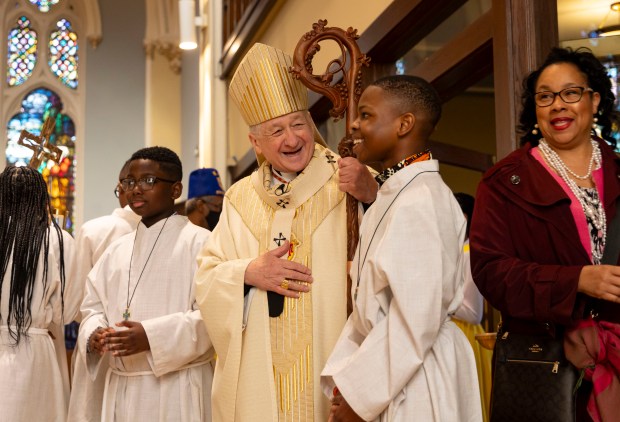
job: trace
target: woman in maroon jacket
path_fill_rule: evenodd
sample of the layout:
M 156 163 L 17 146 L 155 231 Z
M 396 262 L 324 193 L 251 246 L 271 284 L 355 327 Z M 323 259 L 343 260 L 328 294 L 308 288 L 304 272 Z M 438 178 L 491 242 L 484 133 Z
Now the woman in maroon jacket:
M 529 75 L 524 82 L 523 105 L 519 128 L 522 132 L 522 146 L 489 170 L 478 188 L 475 211 L 470 234 L 472 274 L 479 289 L 489 302 L 502 313 L 502 330 L 535 334 L 547 332 L 556 336 L 578 332 L 582 328 L 601 330 L 613 340 L 620 332 L 620 263 L 616 255 L 612 265 L 602 265 L 601 261 L 607 242 L 607 227 L 618 212 L 617 203 L 620 193 L 620 160 L 608 144 L 616 145 L 611 133 L 613 123 L 619 124 L 610 81 L 602 64 L 588 51 L 554 48 L 540 68 Z M 620 398 L 609 398 L 610 388 L 586 406 L 593 384 L 584 380 L 584 388 L 579 388 L 578 412 L 579 420 L 608 420 L 603 413 L 611 411 L 610 403 Z M 568 358 L 579 366 L 584 356 L 572 356 L 566 348 Z M 619 385 L 618 372 L 611 371 L 612 384 Z M 608 367 L 591 361 L 597 365 L 596 370 L 606 371 Z M 600 321 L 616 323 L 600 327 Z M 592 379 L 592 371 L 588 371 L 585 380 Z M 595 127 L 599 128 L 602 139 L 596 134 Z

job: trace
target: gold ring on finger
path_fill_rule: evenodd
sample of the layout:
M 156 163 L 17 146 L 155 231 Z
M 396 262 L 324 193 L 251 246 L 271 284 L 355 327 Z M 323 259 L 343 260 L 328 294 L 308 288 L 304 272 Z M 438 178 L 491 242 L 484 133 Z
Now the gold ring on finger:
M 289 286 L 289 281 L 286 279 L 284 279 L 282 283 L 281 282 L 280 287 L 286 290 L 288 290 Z

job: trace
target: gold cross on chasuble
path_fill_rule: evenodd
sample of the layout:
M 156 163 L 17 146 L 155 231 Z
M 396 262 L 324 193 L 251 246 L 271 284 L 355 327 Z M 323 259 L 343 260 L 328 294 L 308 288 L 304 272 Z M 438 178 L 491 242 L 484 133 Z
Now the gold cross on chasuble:
M 55 145 L 51 144 L 49 140 L 51 134 L 54 127 L 54 120 L 52 117 L 48 117 L 44 123 L 39 136 L 34 135 L 23 129 L 18 140 L 18 144 L 23 146 L 32 150 L 33 154 L 29 164 L 30 168 L 38 169 L 42 161 L 46 159 L 59 163 L 62 155 L 62 150 Z

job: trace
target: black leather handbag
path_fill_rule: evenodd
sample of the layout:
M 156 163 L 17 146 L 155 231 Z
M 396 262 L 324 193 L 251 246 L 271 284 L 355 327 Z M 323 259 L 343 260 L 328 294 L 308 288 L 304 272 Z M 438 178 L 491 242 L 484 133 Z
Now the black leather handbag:
M 574 390 L 580 373 L 564 356 L 563 341 L 547 335 L 530 335 L 500 330 L 495 345 L 495 361 L 491 400 L 491 422 L 568 422 L 575 421 L 575 397 Z

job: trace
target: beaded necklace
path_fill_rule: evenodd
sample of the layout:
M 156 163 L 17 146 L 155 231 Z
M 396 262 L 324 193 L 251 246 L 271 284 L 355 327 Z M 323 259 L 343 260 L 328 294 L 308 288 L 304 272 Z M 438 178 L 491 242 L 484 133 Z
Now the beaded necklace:
M 587 173 L 583 176 L 578 175 L 570 169 L 544 139 L 540 139 L 538 147 L 549 164 L 564 181 L 575 196 L 579 201 L 587 219 L 591 220 L 593 225 L 601 234 L 604 249 L 607 227 L 606 217 L 603 204 L 598 195 L 593 196 L 589 196 L 586 190 L 579 187 L 571 176 L 580 180 L 585 180 L 590 178 L 593 170 L 600 169 L 602 162 L 602 156 L 597 142 L 591 139 L 592 149 L 592 153 Z M 601 252 L 593 250 L 593 259 L 600 262 L 602 256 L 598 256 Z
M 587 173 L 582 176 L 577 174 L 568 167 L 559 156 L 548 144 L 544 138 L 539 141 L 539 147 L 544 153 L 547 159 L 562 168 L 576 179 L 582 180 L 586 180 L 590 178 L 593 170 L 600 168 L 602 158 L 600 150 L 596 141 L 592 140 L 591 139 L 592 151 Z M 596 163 L 596 168 L 593 167 Z
M 432 159 L 432 155 L 430 150 L 426 149 L 426 150 L 413 154 L 407 157 L 399 162 L 395 165 L 391 167 L 384 170 L 375 177 L 375 179 L 381 187 L 387 179 L 403 168 L 415 162 L 428 160 Z

